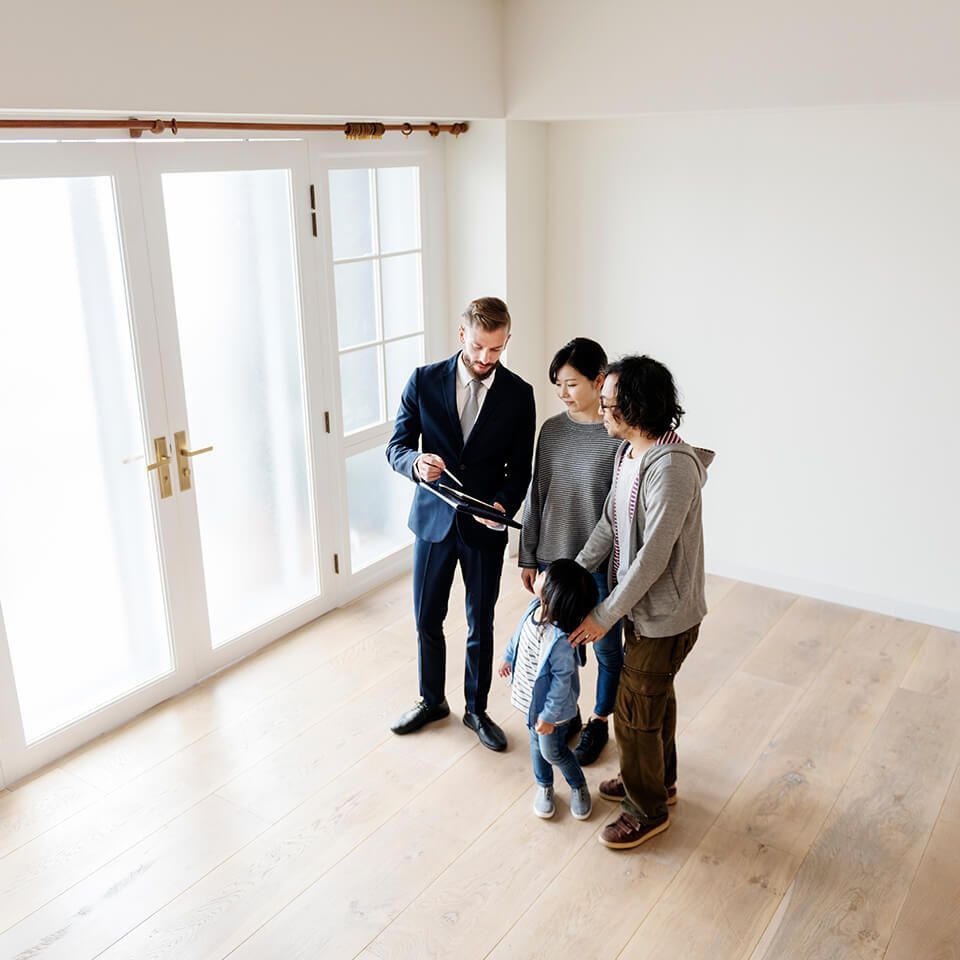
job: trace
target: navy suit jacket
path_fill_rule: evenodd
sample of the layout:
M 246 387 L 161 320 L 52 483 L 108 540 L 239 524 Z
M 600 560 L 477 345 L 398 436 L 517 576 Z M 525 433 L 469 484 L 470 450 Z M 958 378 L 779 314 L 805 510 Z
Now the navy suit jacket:
M 489 503 L 500 502 L 512 518 L 524 501 L 530 478 L 535 429 L 535 406 L 532 386 L 501 365 L 484 400 L 477 420 L 464 445 L 456 401 L 458 353 L 449 359 L 415 369 L 404 389 L 392 436 L 386 448 L 386 457 L 395 471 L 415 482 L 413 464 L 421 451 L 438 454 L 463 483 L 465 492 Z M 470 516 L 457 516 L 455 510 L 418 484 L 407 525 L 419 539 L 438 543 L 448 535 L 455 521 L 465 541 L 474 546 L 503 550 L 507 532 L 490 530 Z M 441 482 L 456 486 L 448 477 L 441 477 Z

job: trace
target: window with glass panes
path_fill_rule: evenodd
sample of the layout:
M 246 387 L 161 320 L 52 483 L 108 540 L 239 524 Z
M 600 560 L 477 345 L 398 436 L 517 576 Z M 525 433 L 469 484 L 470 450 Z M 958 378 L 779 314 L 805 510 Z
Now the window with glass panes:
M 340 372 L 343 433 L 349 435 L 392 419 L 395 415 L 402 389 L 412 370 L 424 361 L 424 336 L 419 184 L 418 167 L 389 167 L 373 169 L 336 169 L 329 172 L 333 264 Z
M 345 460 L 351 566 L 354 573 L 394 554 L 413 540 L 406 524 L 412 492 L 411 483 L 392 472 L 382 453 L 404 386 L 413 370 L 425 360 L 419 167 L 398 167 L 330 169 L 329 176 L 333 269 L 341 391 L 342 429 L 347 444 Z

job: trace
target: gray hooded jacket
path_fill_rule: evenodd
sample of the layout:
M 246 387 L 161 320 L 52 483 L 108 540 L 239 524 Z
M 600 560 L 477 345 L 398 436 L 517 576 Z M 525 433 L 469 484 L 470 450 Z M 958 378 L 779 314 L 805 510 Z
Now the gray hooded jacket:
M 621 582 L 615 584 L 617 564 L 613 561 L 616 482 L 607 498 L 599 522 L 576 559 L 589 570 L 595 570 L 610 556 L 608 568 L 609 596 L 594 609 L 592 616 L 606 630 L 623 617 L 629 617 L 639 635 L 650 637 L 668 637 L 684 632 L 702 621 L 706 613 L 701 502 L 701 490 L 706 480 L 706 469 L 715 457 L 712 451 L 691 447 L 674 434 L 644 453 L 640 467 L 627 558 L 628 570 Z M 630 444 L 624 441 L 617 453 L 614 471 L 615 478 Z

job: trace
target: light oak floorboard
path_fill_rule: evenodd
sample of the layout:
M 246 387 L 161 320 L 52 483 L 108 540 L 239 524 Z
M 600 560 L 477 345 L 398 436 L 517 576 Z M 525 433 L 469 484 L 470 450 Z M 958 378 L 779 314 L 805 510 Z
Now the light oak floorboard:
M 703 622 L 698 640 L 679 673 L 675 682 L 678 708 L 678 730 L 683 730 L 690 721 L 717 692 L 752 650 L 791 607 L 796 598 L 792 595 L 749 584 L 737 584 L 714 607 Z
M 678 803 L 671 808 L 671 827 L 667 832 L 633 851 L 611 851 L 593 839 L 577 853 L 490 953 L 497 960 L 552 960 L 560 943 L 571 957 L 599 959 L 617 957 L 639 924 L 690 857 L 763 746 L 771 726 L 781 723 L 799 693 L 792 687 L 744 674 L 735 674 L 678 740 Z M 596 833 L 619 813 L 619 807 L 601 800 Z
M 388 654 L 386 646 L 367 649 L 367 640 L 343 652 L 341 664 L 333 660 L 331 670 L 310 680 L 317 692 L 292 699 L 285 690 L 274 695 L 234 724 L 210 733 L 123 787 L 0 860 L 0 931 L 5 929 L 159 828 L 315 723 L 324 715 L 332 715 L 327 728 L 336 730 L 338 707 L 371 685 L 408 655 L 395 650 Z
M 928 631 L 923 645 L 916 660 L 903 683 L 904 688 L 942 698 L 960 698 L 960 633 L 937 629 Z
M 277 752 L 283 763 L 261 770 L 261 778 L 279 798 L 270 803 L 267 790 L 249 797 L 232 783 L 225 790 L 238 805 L 262 811 L 270 821 L 281 811 L 275 827 L 227 861 L 106 953 L 104 957 L 174 957 L 179 960 L 227 955 L 311 885 L 329 869 L 430 785 L 445 769 L 470 752 L 482 752 L 492 773 L 500 759 L 479 747 L 475 734 L 464 727 L 456 714 L 418 734 L 398 738 L 389 732 L 389 721 L 412 701 L 411 684 L 415 690 L 416 671 L 408 664 L 369 689 L 318 731 L 323 736 L 295 741 L 296 749 Z M 509 688 L 494 686 L 488 709 L 499 720 L 508 708 Z M 463 660 L 452 650 L 447 662 L 447 684 L 450 689 L 462 684 Z M 285 781 L 277 781 L 278 771 L 292 772 Z M 286 765 L 299 753 L 302 765 Z M 243 781 L 253 790 L 258 780 Z
M 416 764 L 410 761 L 411 744 L 406 738 L 392 737 L 180 896 L 104 954 L 104 960 L 159 958 L 182 960 L 206 960 L 227 955 L 403 807 L 471 748 L 478 748 L 476 738 L 463 728 L 463 735 L 422 736 L 416 744 Z
M 268 826 L 257 818 L 218 797 L 209 797 L 44 906 L 0 936 L 0 956 L 14 960 L 75 960 L 99 954 L 256 836 Z
M 706 598 L 708 610 L 712 611 L 717 604 L 737 585 L 737 581 L 715 575 L 707 575 L 706 580 Z
M 416 700 L 418 688 L 415 635 L 396 631 L 397 648 L 407 650 L 412 658 L 337 712 L 336 723 L 316 724 L 221 788 L 218 794 L 243 806 L 272 823 L 279 819 L 320 788 L 341 770 L 391 737 L 390 724 Z M 452 715 L 444 724 L 460 724 L 463 712 L 463 637 L 448 636 L 446 689 Z M 508 688 L 495 682 L 492 688 L 488 708 L 492 716 L 509 702 Z M 508 618 L 521 601 L 515 591 L 506 597 L 501 615 Z M 464 728 L 464 736 L 474 736 Z
M 898 918 L 890 945 L 885 955 L 886 960 L 958 960 L 960 956 L 960 858 L 957 854 L 960 849 L 960 820 L 940 820 L 936 825 L 905 904 Z
M 634 851 L 609 851 L 596 838 L 618 809 L 595 795 L 597 784 L 618 769 L 615 742 L 586 773 L 594 795 L 594 815 L 582 824 L 569 816 L 568 789 L 558 775 L 558 815 L 547 823 L 532 815 L 533 784 L 524 719 L 509 705 L 509 686 L 495 678 L 488 709 L 507 730 L 511 748 L 501 756 L 485 751 L 461 722 L 465 623 L 462 582 L 455 579 L 447 622 L 449 719 L 405 739 L 389 734 L 389 723 L 417 697 L 416 645 L 408 576 L 314 622 L 8 791 L 0 791 L 0 957 L 20 960 L 117 958 L 180 960 L 428 957 L 607 960 L 668 955 L 686 960 L 821 960 L 843 958 L 958 960 L 956 849 L 960 843 L 960 636 L 720 578 L 708 578 L 709 612 L 697 646 L 678 676 L 679 797 L 668 832 Z M 496 618 L 496 661 L 529 601 L 514 564 L 506 563 Z M 581 677 L 583 716 L 592 708 L 597 665 L 591 653 Z
M 725 809 L 718 823 L 725 829 L 744 834 L 800 857 L 810 846 L 917 651 L 923 638 L 923 627 L 888 618 L 864 615 L 826 664 L 782 727 L 774 733 L 758 760 Z
M 547 822 L 533 815 L 531 807 L 534 791 L 532 786 L 517 800 L 371 943 L 367 952 L 379 958 L 414 958 L 457 957 L 465 960 L 484 957 L 502 935 L 578 849 L 594 837 L 595 824 L 573 820 L 563 799 L 567 790 L 558 784 L 557 815 Z
M 622 960 L 674 960 L 678 957 L 717 960 L 746 960 L 778 905 L 797 866 L 797 860 L 788 854 L 744 836 L 713 828 L 688 860 L 665 894 L 640 926 L 620 956 Z
M 871 741 L 803 862 L 792 887 L 790 903 L 780 916 L 762 960 L 778 960 L 783 957 L 811 960 L 882 957 L 891 937 L 893 923 L 908 891 L 960 755 L 959 714 L 956 704 L 900 689 L 894 695 Z
M 301 960 L 350 958 L 364 948 L 508 807 L 530 788 L 532 773 L 523 718 L 515 711 L 502 727 L 510 740 L 510 750 L 494 757 L 488 751 L 474 748 L 271 919 L 230 955 L 232 960 Z
M 960 821 L 960 769 L 954 776 L 952 784 L 948 792 L 939 816 L 941 820 Z
M 853 627 L 860 615 L 858 610 L 802 597 L 797 599 L 785 616 L 771 629 L 742 665 L 743 671 L 805 688 L 820 671 L 835 651 L 843 638 Z
M 0 792 L 0 858 L 89 806 L 102 797 L 102 792 L 54 766 L 21 783 L 14 790 Z
M 245 714 L 272 695 L 295 684 L 310 683 L 309 675 L 342 657 L 348 648 L 359 644 L 403 617 L 401 588 L 406 587 L 406 578 L 389 583 L 375 601 L 370 596 L 303 626 L 265 649 L 205 680 L 187 692 L 162 703 L 131 722 L 79 749 L 58 766 L 107 792 L 118 788 L 212 731 L 240 720 Z

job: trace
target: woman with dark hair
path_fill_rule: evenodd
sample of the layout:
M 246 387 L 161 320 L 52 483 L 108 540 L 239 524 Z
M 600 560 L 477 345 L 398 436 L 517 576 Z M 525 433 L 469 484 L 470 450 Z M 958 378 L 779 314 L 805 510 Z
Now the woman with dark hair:
M 537 573 L 555 560 L 577 556 L 599 519 L 611 485 L 614 461 L 619 442 L 609 436 L 603 426 L 600 397 L 608 357 L 600 344 L 585 338 L 575 338 L 561 348 L 550 363 L 549 376 L 567 410 L 545 421 L 537 441 L 532 481 L 524 509 L 518 560 L 523 584 L 531 593 Z M 613 712 L 623 657 L 620 623 L 595 644 L 598 674 L 594 712 L 584 727 L 579 712 L 571 725 L 571 737 L 580 731 L 580 738 L 574 752 L 582 767 L 595 762 L 609 738 L 608 718 Z M 601 601 L 608 595 L 606 567 L 594 573 Z

